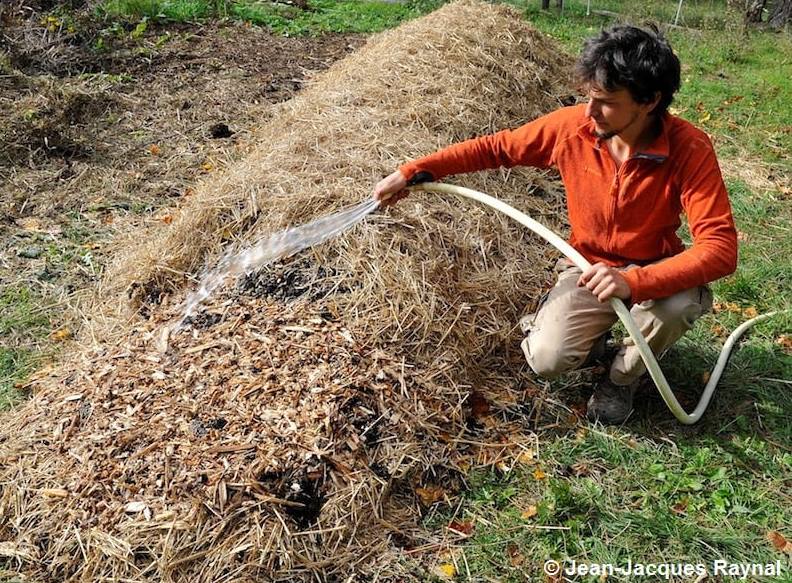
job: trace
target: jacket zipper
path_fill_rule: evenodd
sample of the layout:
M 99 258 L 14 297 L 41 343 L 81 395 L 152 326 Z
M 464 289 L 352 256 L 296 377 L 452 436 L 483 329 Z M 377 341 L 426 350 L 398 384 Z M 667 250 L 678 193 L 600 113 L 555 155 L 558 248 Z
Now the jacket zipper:
M 613 166 L 614 175 L 613 186 L 614 193 L 611 197 L 611 205 L 608 221 L 607 243 L 606 247 L 608 252 L 613 252 L 614 244 L 616 221 L 616 214 L 619 195 L 620 183 L 620 174 L 627 161 L 622 162 L 621 166 L 617 167 L 616 163 L 610 150 L 606 145 L 606 152 Z

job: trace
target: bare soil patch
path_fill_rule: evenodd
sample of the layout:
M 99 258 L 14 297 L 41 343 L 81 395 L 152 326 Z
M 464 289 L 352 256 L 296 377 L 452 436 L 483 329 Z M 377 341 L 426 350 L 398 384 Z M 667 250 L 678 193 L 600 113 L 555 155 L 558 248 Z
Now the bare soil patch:
M 37 3 L 4 7 L 0 52 L 0 280 L 5 285 L 28 286 L 41 296 L 43 304 L 65 301 L 75 292 L 87 288 L 102 275 L 115 234 L 150 221 L 171 221 L 165 207 L 177 205 L 182 197 L 189 197 L 194 180 L 218 171 L 245 152 L 252 128 L 268 120 L 271 105 L 289 99 L 314 74 L 364 42 L 361 36 L 326 35 L 320 38 L 285 38 L 239 23 L 216 23 L 204 25 L 152 25 L 137 39 L 128 30 L 99 30 L 101 24 L 77 14 L 69 29 L 49 30 Z M 75 315 L 67 310 L 53 325 L 65 325 Z

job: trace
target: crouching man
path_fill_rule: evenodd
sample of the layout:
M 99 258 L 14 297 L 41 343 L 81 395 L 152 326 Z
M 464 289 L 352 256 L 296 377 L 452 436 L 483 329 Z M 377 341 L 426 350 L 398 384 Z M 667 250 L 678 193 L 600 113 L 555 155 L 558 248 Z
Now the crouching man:
M 521 345 L 531 369 L 548 379 L 582 366 L 603 351 L 605 334 L 618 319 L 608 300 L 615 296 L 627 302 L 638 325 L 656 355 L 661 355 L 711 308 L 712 297 L 707 284 L 736 270 L 737 237 L 727 194 L 711 142 L 703 131 L 666 111 L 680 85 L 680 62 L 670 46 L 658 31 L 619 24 L 588 40 L 576 65 L 577 78 L 588 97 L 588 103 L 558 109 L 523 126 L 455 144 L 404 166 L 375 185 L 373 196 L 385 205 L 394 203 L 408 194 L 404 187 L 446 176 L 492 168 L 522 165 L 558 169 L 566 190 L 571 244 L 594 265 L 583 273 L 564 258 L 556 264 L 557 282 L 540 303 L 536 312 L 520 320 L 525 337 Z M 634 388 L 645 369 L 637 348 L 628 339 L 611 361 L 608 377 L 596 385 L 588 406 L 588 418 L 606 423 L 622 423 L 631 413 Z M 685 213 L 694 244 L 687 250 L 676 234 Z

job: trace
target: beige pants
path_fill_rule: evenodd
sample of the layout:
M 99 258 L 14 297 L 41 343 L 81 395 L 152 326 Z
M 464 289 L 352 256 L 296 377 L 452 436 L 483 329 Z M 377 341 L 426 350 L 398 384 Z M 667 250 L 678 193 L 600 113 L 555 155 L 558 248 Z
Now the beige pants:
M 596 341 L 611 328 L 618 318 L 609 302 L 600 303 L 587 288 L 576 286 L 581 270 L 562 258 L 557 264 L 558 280 L 540 304 L 522 344 L 522 349 L 531 368 L 542 377 L 551 378 L 580 367 L 586 359 Z M 712 296 L 708 286 L 699 286 L 659 300 L 648 300 L 631 306 L 631 314 L 655 355 L 661 355 L 692 327 L 695 320 L 712 308 Z M 610 367 L 610 380 L 617 385 L 627 385 L 638 379 L 646 370 L 638 350 L 631 339 L 627 337 Z

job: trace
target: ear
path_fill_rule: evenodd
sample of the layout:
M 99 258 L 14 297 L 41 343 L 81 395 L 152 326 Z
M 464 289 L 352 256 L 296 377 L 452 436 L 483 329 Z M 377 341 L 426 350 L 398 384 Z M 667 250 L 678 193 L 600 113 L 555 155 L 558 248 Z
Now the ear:
M 659 103 L 662 97 L 662 92 L 656 91 L 653 100 L 645 104 L 647 109 L 647 113 L 651 114 Z

